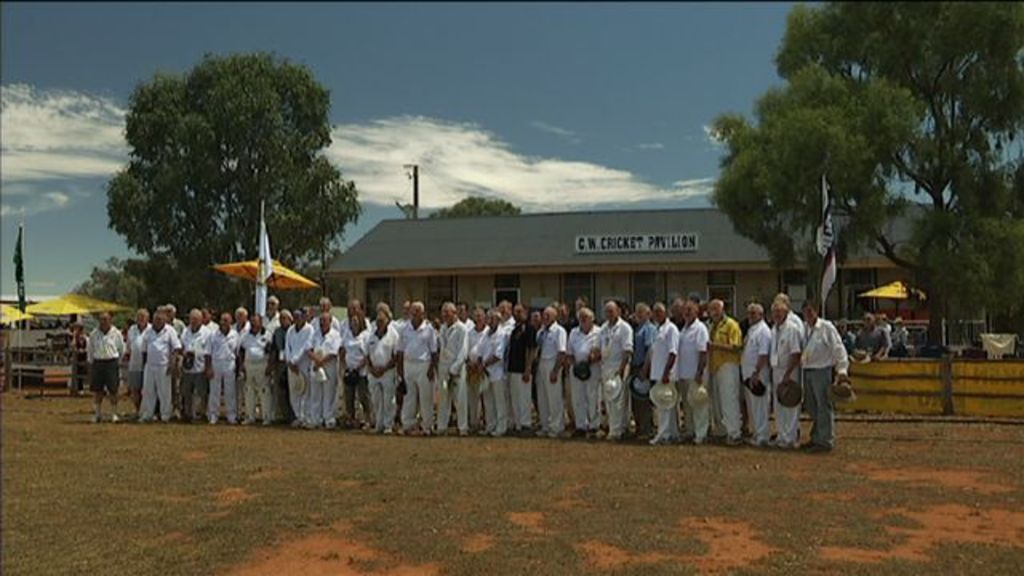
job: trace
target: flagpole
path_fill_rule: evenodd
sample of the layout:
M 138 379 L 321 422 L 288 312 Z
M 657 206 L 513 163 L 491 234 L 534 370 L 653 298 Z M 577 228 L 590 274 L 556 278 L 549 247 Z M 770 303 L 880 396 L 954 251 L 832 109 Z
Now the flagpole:
M 24 352 L 22 346 L 22 334 L 27 324 L 27 320 L 23 319 L 17 324 L 20 324 L 16 333 L 16 346 L 18 354 L 19 365 L 18 374 L 18 389 L 19 393 L 23 393 Z M 21 217 L 19 221 L 19 236 L 18 240 L 19 244 L 16 249 L 19 250 L 22 273 L 22 282 L 24 282 L 24 206 L 21 212 Z M 19 285 L 19 312 L 25 312 L 22 304 L 24 293 L 23 288 Z M 45 384 L 45 369 L 43 379 Z

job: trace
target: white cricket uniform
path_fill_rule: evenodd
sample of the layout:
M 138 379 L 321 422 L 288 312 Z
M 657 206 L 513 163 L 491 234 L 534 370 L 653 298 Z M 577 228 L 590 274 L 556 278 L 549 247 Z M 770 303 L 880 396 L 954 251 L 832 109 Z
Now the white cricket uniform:
M 669 385 L 677 388 L 676 369 L 675 363 L 678 356 L 679 342 L 679 330 L 673 322 L 667 319 L 657 329 L 655 339 L 650 350 L 650 378 L 652 385 L 659 384 L 662 380 L 666 367 L 669 367 Z M 679 410 L 678 404 L 668 409 L 657 409 L 657 433 L 652 443 L 673 442 L 679 439 Z
M 766 388 L 765 394 L 759 397 L 755 395 L 746 387 L 745 392 L 748 410 L 753 432 L 752 442 L 757 445 L 764 446 L 768 444 L 770 437 L 770 416 L 772 401 L 772 393 L 771 370 L 770 364 L 762 369 L 759 374 L 760 381 Z M 771 343 L 771 330 L 763 319 L 748 328 L 741 358 L 741 375 L 744 381 L 752 377 L 757 371 L 758 358 L 770 355 Z
M 410 431 L 417 426 L 417 414 L 419 415 L 422 431 L 429 433 L 434 425 L 434 416 L 433 381 L 428 377 L 433 355 L 438 353 L 438 344 L 437 333 L 429 322 L 423 320 L 417 328 L 412 322 L 405 324 L 399 334 L 398 352 L 403 354 L 403 369 L 407 392 L 403 400 L 402 417 L 403 430 Z
M 200 325 L 196 331 L 187 325 L 181 336 L 181 340 L 184 354 L 193 357 L 192 368 L 183 370 L 185 374 L 193 375 L 189 378 L 194 379 L 196 375 L 203 375 L 206 367 L 206 357 L 209 353 L 208 344 L 210 335 L 204 326 Z M 197 399 L 196 394 L 203 391 L 193 388 L 191 393 L 193 397 L 187 406 L 185 404 L 180 408 L 189 410 L 189 415 L 193 418 L 197 418 L 197 404 L 205 407 L 208 401 L 208 393 L 203 397 Z M 188 400 L 183 398 L 183 403 Z M 206 416 L 203 414 L 198 417 Z
M 313 349 L 314 326 L 305 322 L 300 330 L 294 323 L 289 327 L 286 333 L 286 339 L 284 355 L 287 363 L 296 367 L 295 372 L 289 365 L 287 373 L 289 388 L 289 400 L 296 419 L 292 424 L 297 425 L 306 421 L 308 409 L 307 404 L 310 389 L 311 371 L 312 362 L 307 353 Z
M 345 323 L 340 332 L 342 341 L 342 345 L 345 350 L 345 369 L 339 372 L 338 382 L 343 385 L 343 377 L 346 370 L 357 370 L 360 377 L 368 377 L 368 370 L 365 364 L 360 368 L 368 354 L 367 341 L 368 336 L 374 329 L 368 319 L 364 319 L 364 328 L 356 334 L 352 333 L 350 321 Z M 357 388 L 340 385 L 334 397 L 334 409 L 337 413 L 337 403 L 341 397 L 345 396 L 345 406 L 346 413 L 351 406 L 352 413 L 346 415 L 352 422 L 356 421 L 357 402 L 361 391 Z M 367 412 L 364 416 L 368 424 L 373 416 Z M 372 406 L 364 406 L 364 412 L 372 411 Z M 350 400 L 347 395 L 354 395 Z
M 469 405 L 468 412 L 469 421 L 471 429 L 479 429 L 481 420 L 481 415 L 482 395 L 487 386 L 484 386 L 482 380 L 472 381 L 467 375 L 467 393 Z M 483 330 L 477 330 L 474 322 L 467 331 L 467 347 L 469 362 L 474 363 L 480 360 L 479 348 L 487 333 L 487 329 L 486 324 Z
M 307 408 L 306 425 L 314 427 L 324 426 L 335 427 L 337 420 L 338 367 L 337 355 L 342 345 L 342 338 L 340 333 L 333 327 L 325 334 L 320 327 L 316 326 L 313 333 L 312 346 L 315 355 L 322 358 L 330 358 L 322 365 L 327 377 L 325 382 L 319 382 L 316 377 L 311 377 L 309 381 L 310 386 L 307 401 Z M 311 367 L 312 374 L 317 370 Z
M 785 373 L 792 354 L 800 354 L 802 349 L 800 324 L 788 320 L 772 328 L 772 343 L 770 357 L 772 372 L 772 384 L 771 391 L 773 398 L 776 393 L 777 386 L 785 380 Z M 799 440 L 799 424 L 800 406 L 792 407 L 784 407 L 775 400 L 775 410 L 777 433 L 776 445 L 786 448 L 797 448 Z M 791 372 L 790 377 L 800 383 L 800 369 L 799 365 Z
M 238 414 L 236 369 L 237 365 L 237 355 L 239 347 L 239 337 L 236 330 L 232 329 L 226 334 L 219 330 L 209 336 L 209 349 L 213 371 L 213 377 L 210 382 L 210 390 L 208 404 L 208 418 L 211 423 L 215 423 L 219 417 L 222 392 L 226 411 L 227 421 L 232 424 L 236 423 Z
M 590 366 L 591 371 L 590 378 L 586 380 L 581 380 L 570 370 L 571 396 L 576 430 L 584 432 L 595 432 L 599 430 L 600 424 L 600 411 L 599 400 L 602 392 L 600 365 L 593 362 Z M 600 346 L 600 328 L 594 325 L 589 333 L 584 333 L 580 327 L 573 328 L 568 339 L 568 348 L 574 364 L 585 361 L 589 362 L 591 352 Z
M 565 329 L 555 321 L 551 326 L 541 328 L 537 335 L 539 361 L 536 377 L 537 402 L 542 432 L 551 437 L 556 437 L 564 431 L 565 424 L 562 370 L 559 360 L 568 352 L 568 339 Z M 556 372 L 556 381 L 551 383 L 551 372 Z
M 455 405 L 459 433 L 467 434 L 469 430 L 468 408 L 469 400 L 466 378 L 466 363 L 468 355 L 468 331 L 464 324 L 456 320 L 450 325 L 442 324 L 440 331 L 440 356 L 438 374 L 440 384 L 439 391 L 439 407 L 436 428 L 439 433 L 445 433 L 449 427 L 452 405 Z
M 620 319 L 614 324 L 606 323 L 601 327 L 599 339 L 601 354 L 601 368 L 602 380 L 600 385 L 608 419 L 609 439 L 619 439 L 626 430 L 628 423 L 629 406 L 627 400 L 631 393 L 628 389 L 629 367 L 628 362 L 622 378 L 621 392 L 614 399 L 604 392 L 604 380 L 613 378 L 617 375 L 627 354 L 631 354 L 633 350 L 633 329 L 625 320 Z
M 245 389 L 245 400 L 246 421 L 250 423 L 255 422 L 257 400 L 259 404 L 264 424 L 268 425 L 273 422 L 273 388 L 266 373 L 268 361 L 268 348 L 272 339 L 272 333 L 265 329 L 258 334 L 254 333 L 251 328 L 241 337 L 240 348 L 244 351 Z
M 389 431 L 394 424 L 397 407 L 396 396 L 397 380 L 395 367 L 391 367 L 379 377 L 369 373 L 368 381 L 374 412 L 374 425 L 377 432 Z M 370 331 L 366 339 L 366 345 L 369 363 L 376 368 L 386 367 L 393 359 L 396 349 L 399 335 L 392 321 L 381 336 L 376 329 Z
M 171 378 L 168 371 L 174 353 L 181 348 L 181 343 L 172 325 L 167 324 L 157 332 L 151 323 L 141 337 L 142 348 L 146 357 L 144 362 L 143 377 L 142 400 L 140 411 L 140 421 L 148 422 L 153 420 L 158 399 L 161 420 L 169 422 L 173 414 L 172 389 Z
M 701 353 L 707 353 L 709 342 L 709 333 L 706 325 L 697 319 L 680 329 L 679 340 L 679 347 L 677 355 L 677 378 L 680 392 L 686 405 L 685 418 L 687 435 L 693 435 L 695 442 L 704 442 L 708 433 L 710 422 L 710 401 L 699 407 L 689 403 L 689 392 L 702 384 L 702 380 L 697 378 L 697 371 L 699 366 Z
M 143 356 L 145 350 L 142 337 L 150 325 L 148 323 L 146 328 L 140 329 L 137 324 L 133 324 L 127 331 L 127 344 L 129 356 L 128 371 L 140 373 L 143 371 Z
M 504 358 L 509 339 L 509 332 L 500 325 L 496 328 L 488 330 L 478 346 L 478 352 L 481 359 L 485 363 L 496 357 L 500 359 L 486 367 L 487 385 L 483 387 L 482 395 L 484 404 L 484 412 L 487 432 L 495 437 L 506 435 L 509 424 L 509 405 L 507 381 L 504 366 Z

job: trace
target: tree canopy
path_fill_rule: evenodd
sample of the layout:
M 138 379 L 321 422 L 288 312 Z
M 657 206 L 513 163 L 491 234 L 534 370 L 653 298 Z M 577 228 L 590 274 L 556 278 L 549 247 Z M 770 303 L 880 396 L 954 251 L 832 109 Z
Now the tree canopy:
M 487 216 L 512 216 L 521 214 L 521 209 L 505 200 L 474 196 L 470 196 L 449 207 L 438 210 L 430 214 L 430 218 L 445 218 Z
M 831 3 L 818 7 L 797 6 L 791 13 L 775 64 L 786 85 L 769 91 L 756 102 L 753 123 L 737 113 L 718 117 L 712 128 L 727 149 L 713 199 L 730 217 L 738 231 L 766 248 L 778 265 L 791 265 L 810 252 L 820 215 L 820 178 L 827 173 L 840 223 L 840 257 L 857 249 L 872 249 L 913 272 L 917 284 L 928 291 L 931 318 L 945 318 L 951 309 L 1014 312 L 1024 304 L 1024 165 L 1019 137 L 1024 120 L 1024 6 L 1019 3 Z M 889 222 L 896 214 L 912 219 L 912 229 L 901 237 Z
M 354 183 L 343 179 L 341 173 L 322 154 L 331 141 L 329 118 L 330 95 L 307 68 L 263 53 L 220 57 L 209 55 L 185 75 L 160 74 L 138 86 L 132 94 L 126 121 L 126 138 L 130 148 L 130 161 L 108 184 L 108 214 L 111 228 L 123 236 L 132 249 L 173 268 L 172 282 L 200 304 L 240 296 L 245 289 L 225 282 L 209 269 L 211 264 L 256 258 L 261 201 L 265 203 L 266 219 L 275 259 L 288 263 L 319 261 L 322 265 L 349 223 L 355 222 L 361 212 Z

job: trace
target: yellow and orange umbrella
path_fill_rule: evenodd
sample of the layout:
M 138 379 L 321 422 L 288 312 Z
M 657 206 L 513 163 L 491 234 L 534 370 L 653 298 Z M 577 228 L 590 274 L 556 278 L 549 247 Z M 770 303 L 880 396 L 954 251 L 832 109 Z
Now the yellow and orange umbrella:
M 284 266 L 279 261 L 273 260 L 273 272 L 267 282 L 269 287 L 279 290 L 320 288 L 317 283 Z M 213 268 L 225 274 L 249 280 L 255 282 L 259 269 L 259 260 L 253 260 L 232 263 L 215 265 Z
M 103 312 L 112 312 L 127 311 L 131 309 L 126 306 L 93 298 L 84 295 L 71 293 L 55 299 L 28 306 L 26 312 L 38 316 L 60 316 L 93 314 Z
M 924 292 L 918 289 L 913 289 L 909 287 L 902 281 L 894 281 L 894 282 L 878 287 L 866 292 L 859 294 L 858 297 L 863 298 L 891 299 L 896 300 L 903 300 L 915 297 L 921 300 L 925 300 L 926 296 Z
M 18 308 L 4 304 L 0 304 L 0 324 L 12 324 L 24 320 L 29 320 L 35 317 L 30 314 L 21 312 Z

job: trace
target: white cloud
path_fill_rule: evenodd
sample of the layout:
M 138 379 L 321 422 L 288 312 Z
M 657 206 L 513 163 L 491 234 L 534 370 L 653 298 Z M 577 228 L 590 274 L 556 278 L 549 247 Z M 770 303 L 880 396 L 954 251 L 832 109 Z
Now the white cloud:
M 665 148 L 665 144 L 658 142 L 652 142 L 650 143 L 642 143 L 634 145 L 632 148 L 638 150 L 661 150 Z
M 469 195 L 483 195 L 507 200 L 530 211 L 583 209 L 602 204 L 679 200 L 709 193 L 712 179 L 681 181 L 667 188 L 646 182 L 630 172 L 589 162 L 533 157 L 514 152 L 507 143 L 477 125 L 420 117 L 398 117 L 366 123 L 335 126 L 332 134 L 334 141 L 327 154 L 342 170 L 346 178 L 354 180 L 363 199 L 379 204 L 408 203 L 411 197 L 411 186 L 403 168 L 403 164 L 420 164 L 420 198 L 422 207 L 433 208 L 447 206 Z
M 575 132 L 568 129 L 551 124 L 538 120 L 531 121 L 531 126 L 541 131 L 549 133 L 560 137 L 574 144 L 578 144 L 582 141 Z

